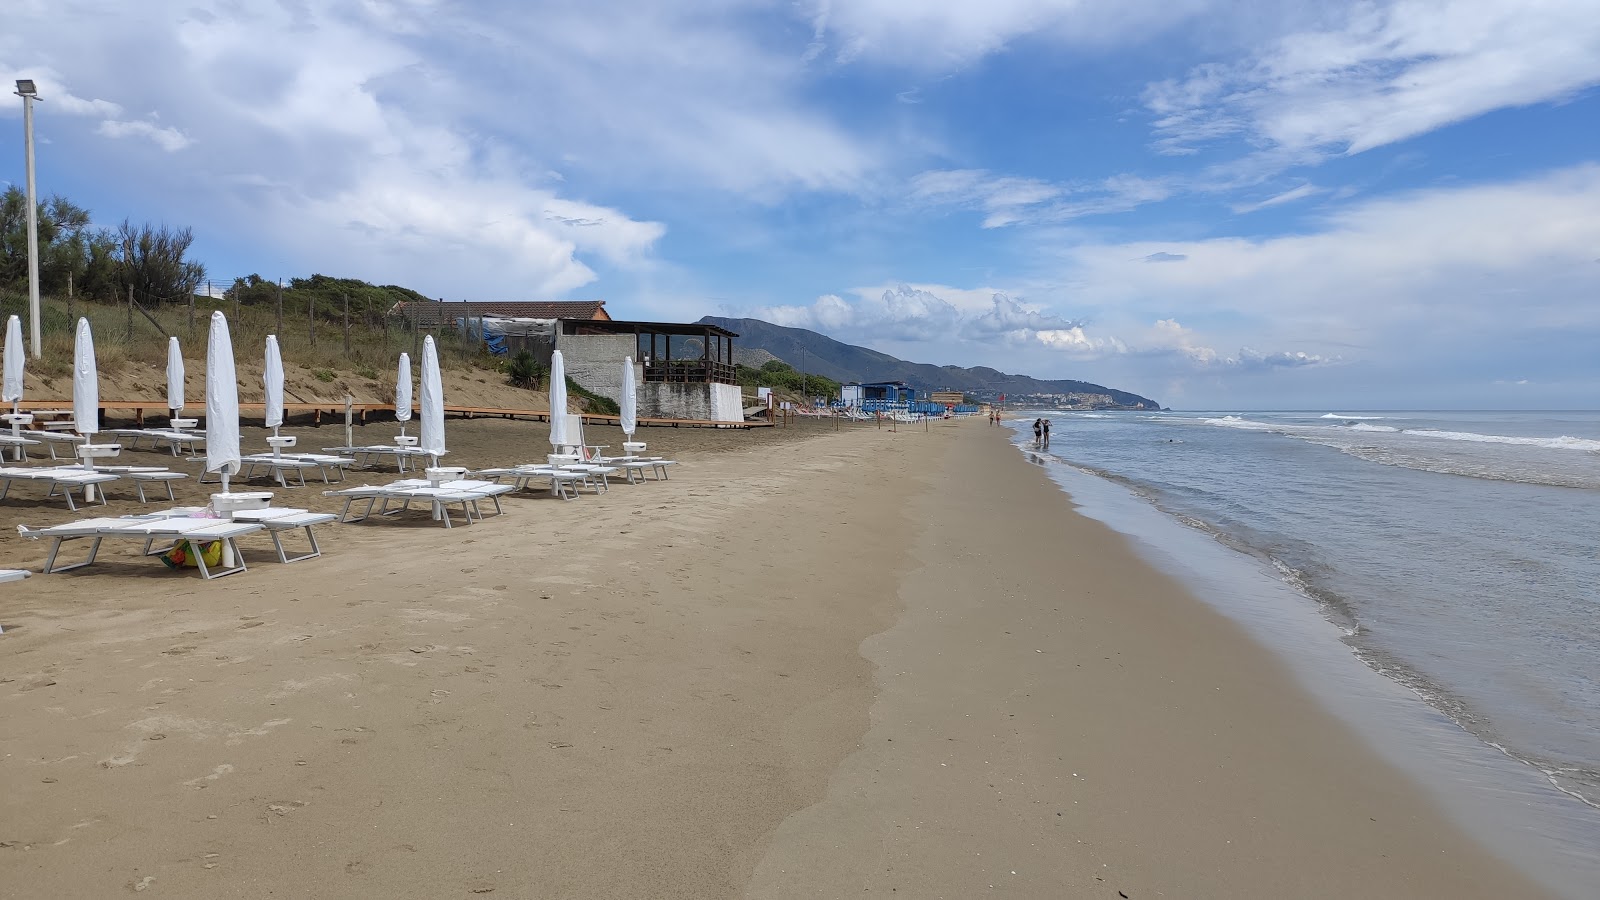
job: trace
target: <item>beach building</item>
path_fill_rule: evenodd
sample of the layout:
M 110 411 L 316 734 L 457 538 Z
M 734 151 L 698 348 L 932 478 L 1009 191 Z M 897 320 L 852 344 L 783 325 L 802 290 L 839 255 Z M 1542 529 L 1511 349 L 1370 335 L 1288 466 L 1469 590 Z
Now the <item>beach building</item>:
M 733 357 L 735 333 L 715 325 L 584 319 L 556 319 L 546 336 L 532 339 L 528 347 L 542 364 L 548 365 L 553 351 L 560 349 L 568 377 L 591 392 L 613 398 L 620 397 L 622 384 L 621 363 L 625 357 L 633 358 L 639 415 L 645 418 L 669 418 L 727 422 L 743 422 L 742 392 L 736 378 Z

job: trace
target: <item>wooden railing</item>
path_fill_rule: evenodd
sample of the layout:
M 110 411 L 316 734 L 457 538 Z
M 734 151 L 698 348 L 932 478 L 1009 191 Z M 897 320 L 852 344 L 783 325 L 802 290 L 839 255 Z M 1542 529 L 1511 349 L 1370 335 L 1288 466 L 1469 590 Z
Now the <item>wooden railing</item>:
M 737 384 L 734 365 L 704 359 L 662 361 L 654 360 L 644 367 L 644 381 L 649 382 L 680 383 L 712 383 Z

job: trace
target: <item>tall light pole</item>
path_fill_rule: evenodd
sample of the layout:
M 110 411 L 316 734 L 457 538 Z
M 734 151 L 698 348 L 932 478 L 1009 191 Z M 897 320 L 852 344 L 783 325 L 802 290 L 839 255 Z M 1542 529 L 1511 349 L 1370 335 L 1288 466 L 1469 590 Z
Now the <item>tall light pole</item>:
M 35 165 L 33 127 L 33 102 L 39 99 L 34 81 L 20 78 L 16 83 L 16 95 L 23 97 L 25 140 L 27 207 L 27 230 L 29 261 L 29 313 L 32 357 L 36 359 L 41 358 L 40 293 L 39 281 L 37 205 L 35 181 Z

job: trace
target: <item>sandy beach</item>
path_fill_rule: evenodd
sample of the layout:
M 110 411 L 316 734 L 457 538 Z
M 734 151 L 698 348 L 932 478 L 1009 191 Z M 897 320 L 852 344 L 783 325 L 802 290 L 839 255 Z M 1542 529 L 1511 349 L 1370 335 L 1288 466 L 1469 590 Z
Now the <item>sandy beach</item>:
M 508 498 L 503 516 L 447 532 L 422 517 L 326 528 L 323 558 L 285 567 L 269 560 L 265 539 L 245 543 L 251 571 L 208 583 L 111 546 L 102 565 L 0 588 L 0 897 L 340 897 L 1068 897 L 1537 897 L 1541 889 L 1472 840 L 1302 689 L 1286 665 L 1086 517 L 1006 442 L 1009 432 L 972 420 L 890 430 L 814 423 L 749 432 L 648 429 L 652 449 L 682 461 L 671 478 L 567 502 L 541 494 Z M 470 466 L 523 461 L 545 453 L 545 426 L 497 420 L 449 421 L 452 460 Z M 0 505 L 6 524 L 68 521 L 59 505 L 12 498 Z M 37 569 L 46 549 L 5 528 L 0 560 Z M 340 444 L 343 428 L 299 429 L 305 448 Z M 315 488 L 294 488 L 279 503 L 330 509 Z M 590 429 L 590 440 L 619 446 L 619 430 Z M 139 510 L 114 487 L 111 512 Z

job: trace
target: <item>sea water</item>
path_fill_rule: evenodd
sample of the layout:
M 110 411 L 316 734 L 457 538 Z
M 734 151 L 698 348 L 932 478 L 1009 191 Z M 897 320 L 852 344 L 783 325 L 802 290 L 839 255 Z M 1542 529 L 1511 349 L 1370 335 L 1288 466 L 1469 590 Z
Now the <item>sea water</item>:
M 1600 413 L 1316 411 L 1286 412 L 1019 412 L 1011 421 L 1020 444 L 1093 516 L 1134 537 L 1145 552 L 1289 656 L 1318 697 L 1366 731 L 1394 763 L 1418 775 L 1495 844 L 1524 840 L 1522 861 L 1560 870 L 1559 886 L 1600 885 L 1600 578 Z M 1049 453 L 1033 454 L 1031 423 L 1039 414 L 1053 420 Z

